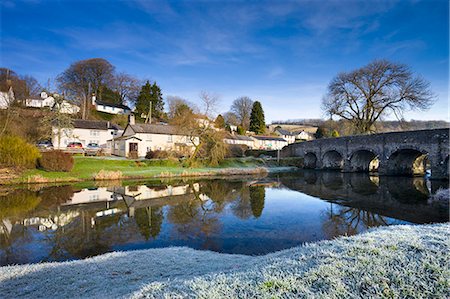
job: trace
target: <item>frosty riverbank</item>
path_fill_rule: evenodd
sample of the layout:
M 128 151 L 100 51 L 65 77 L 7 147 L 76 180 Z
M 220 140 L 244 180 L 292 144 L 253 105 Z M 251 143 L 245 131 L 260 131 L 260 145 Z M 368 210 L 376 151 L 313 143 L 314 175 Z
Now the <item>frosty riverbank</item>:
M 318 298 L 343 297 L 400 297 L 423 298 L 436 297 L 443 298 L 449 296 L 449 240 L 450 224 L 411 226 L 407 225 L 378 228 L 357 236 L 347 237 L 305 245 L 259 257 L 223 254 L 180 247 L 111 253 L 88 259 L 68 262 L 0 267 L 0 298 L 35 297 L 55 298 L 82 297 L 96 298 L 127 297 L 141 298 L 182 297 L 227 298 L 246 297 L 270 298 L 279 296 Z

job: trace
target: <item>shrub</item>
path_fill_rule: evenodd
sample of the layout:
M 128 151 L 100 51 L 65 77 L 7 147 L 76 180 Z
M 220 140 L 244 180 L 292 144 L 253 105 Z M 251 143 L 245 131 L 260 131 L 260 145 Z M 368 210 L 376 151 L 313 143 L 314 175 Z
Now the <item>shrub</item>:
M 247 145 L 229 145 L 228 148 L 228 152 L 226 157 L 229 158 L 243 157 L 245 156 L 245 152 L 249 149 Z
M 39 166 L 43 169 L 48 171 L 69 172 L 71 171 L 74 165 L 74 160 L 71 154 L 56 150 L 52 151 L 44 152 L 39 160 Z
M 154 151 L 148 151 L 145 157 L 147 159 L 161 159 L 176 158 L 180 158 L 184 156 L 184 154 L 179 152 L 173 151 L 156 150 Z
M 4 136 L 0 138 L 0 166 L 7 167 L 11 167 L 32 168 L 36 167 L 37 160 L 40 156 L 40 152 L 35 146 L 28 143 L 23 139 L 17 136 Z

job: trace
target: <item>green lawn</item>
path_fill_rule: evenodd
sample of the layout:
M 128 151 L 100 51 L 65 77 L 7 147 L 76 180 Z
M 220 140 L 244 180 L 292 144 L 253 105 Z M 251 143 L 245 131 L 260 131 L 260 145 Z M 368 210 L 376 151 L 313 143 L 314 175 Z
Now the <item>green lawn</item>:
M 259 167 L 268 167 L 275 166 L 276 162 L 267 162 L 261 159 L 251 158 L 246 158 L 226 159 L 219 167 L 205 167 L 191 168 L 183 167 L 182 164 L 175 160 L 131 160 L 106 157 L 92 157 L 74 156 L 75 164 L 73 170 L 69 172 L 49 172 L 38 169 L 29 170 L 24 172 L 18 180 L 14 181 L 15 183 L 32 182 L 38 182 L 41 178 L 41 182 L 72 181 L 91 180 L 100 170 L 109 171 L 121 171 L 123 178 L 147 178 L 160 176 L 181 175 L 187 176 L 190 174 L 197 175 L 223 172 L 227 170 L 237 172 L 236 169 L 244 171 L 258 168 Z

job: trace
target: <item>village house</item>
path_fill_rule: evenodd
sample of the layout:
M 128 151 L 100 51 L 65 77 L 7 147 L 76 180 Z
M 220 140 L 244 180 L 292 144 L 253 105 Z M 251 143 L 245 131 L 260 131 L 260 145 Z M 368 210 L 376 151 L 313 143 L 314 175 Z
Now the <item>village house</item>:
M 129 114 L 131 113 L 131 109 L 127 106 L 122 104 L 117 104 L 109 103 L 98 100 L 97 101 L 95 96 L 92 96 L 92 105 L 96 107 L 95 108 L 97 111 L 111 114 Z
M 107 141 L 113 137 L 118 136 L 119 132 L 121 128 L 107 121 L 82 120 L 77 119 L 73 121 L 73 128 L 68 128 L 62 129 L 61 135 L 59 141 L 58 134 L 58 129 L 53 126 L 53 133 L 52 142 L 55 148 L 66 148 L 70 142 L 80 142 L 85 148 L 90 143 L 96 143 L 107 152 L 111 152 Z
M 0 91 L 0 109 L 7 109 L 14 100 L 14 93 L 12 87 L 8 87 L 10 88 L 4 91 Z
M 40 97 L 36 98 L 30 98 L 25 100 L 25 106 L 27 107 L 38 108 L 44 108 L 46 107 L 52 110 L 56 108 L 62 113 L 69 114 L 75 114 L 79 112 L 81 108 L 76 105 L 65 100 L 61 101 L 60 107 L 55 107 L 56 103 L 54 96 L 50 95 L 49 95 L 45 92 L 41 92 Z
M 36 98 L 30 98 L 25 100 L 25 106 L 27 107 L 40 108 L 48 107 L 50 108 L 54 106 L 55 100 L 53 96 L 50 96 L 45 92 L 44 91 L 40 93 L 40 97 Z
M 124 157 L 146 157 L 147 152 L 159 150 L 168 151 L 190 151 L 195 147 L 191 140 L 191 137 L 181 133 L 179 129 L 171 125 L 157 124 L 136 124 L 133 113 L 129 117 L 129 122 L 121 136 L 110 140 L 113 149 L 111 154 Z M 195 143 L 198 143 L 198 137 L 193 137 Z
M 314 134 L 304 131 L 300 131 L 292 132 L 288 130 L 280 128 L 276 128 L 274 132 L 276 134 L 287 141 L 289 145 L 290 144 L 297 142 L 313 140 L 314 139 Z
M 274 132 L 274 133 L 287 141 L 289 145 L 290 144 L 295 143 L 296 137 L 296 133 L 291 132 L 287 130 L 280 128 L 276 128 Z
M 239 135 L 227 134 L 227 136 L 223 139 L 224 143 L 232 145 L 242 145 L 246 146 L 250 149 L 256 148 L 255 147 L 255 139 L 251 137 L 242 135 Z
M 288 142 L 284 139 L 280 137 L 266 136 L 262 136 L 255 135 L 255 136 L 251 137 L 255 139 L 255 149 L 270 150 L 281 150 L 283 147 L 288 145 Z

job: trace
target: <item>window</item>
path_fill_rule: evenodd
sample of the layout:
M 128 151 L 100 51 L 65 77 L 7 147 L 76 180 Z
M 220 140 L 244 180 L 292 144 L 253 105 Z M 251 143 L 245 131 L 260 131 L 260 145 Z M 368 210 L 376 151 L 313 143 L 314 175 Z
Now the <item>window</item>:
M 95 130 L 91 130 L 90 132 L 90 136 L 99 136 L 99 131 Z
M 147 137 L 146 141 L 148 142 L 152 142 L 152 135 L 148 134 Z
M 167 142 L 170 143 L 172 143 L 172 135 L 169 135 L 168 138 Z

